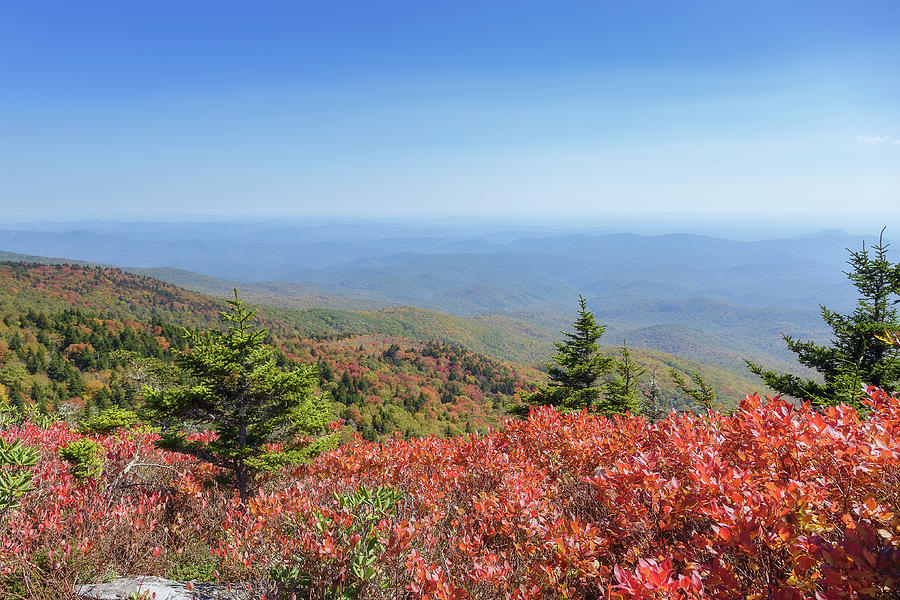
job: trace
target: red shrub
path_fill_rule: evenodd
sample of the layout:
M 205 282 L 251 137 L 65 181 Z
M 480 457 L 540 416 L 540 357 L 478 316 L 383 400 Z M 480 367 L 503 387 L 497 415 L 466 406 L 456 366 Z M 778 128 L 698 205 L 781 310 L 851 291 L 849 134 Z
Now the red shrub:
M 273 567 L 295 566 L 309 577 L 304 593 L 315 598 L 353 585 L 368 598 L 474 599 L 641 598 L 895 598 L 900 585 L 900 403 L 873 388 L 869 414 L 864 419 L 848 406 L 820 412 L 750 395 L 733 415 L 673 415 L 653 425 L 634 417 L 600 418 L 583 413 L 560 415 L 550 408 L 535 410 L 527 421 L 510 421 L 487 435 L 446 440 L 427 438 L 373 444 L 358 440 L 291 472 L 275 474 L 265 490 L 243 507 L 209 480 L 217 473 L 153 448 L 154 435 L 136 432 L 101 438 L 109 460 L 102 481 L 76 482 L 56 455 L 57 447 L 78 436 L 63 428 L 40 429 L 30 425 L 2 434 L 42 448 L 34 491 L 17 514 L 9 515 L 0 539 L 0 560 L 8 573 L 36 574 L 34 556 L 47 553 L 50 565 L 74 575 L 97 574 L 112 561 L 119 570 L 161 574 L 189 548 L 212 548 L 223 578 L 258 580 Z M 404 494 L 392 510 L 376 514 L 340 499 L 362 487 L 391 486 Z M 361 555 L 374 552 L 374 574 L 364 581 L 352 567 Z M 132 461 L 165 465 L 125 470 Z

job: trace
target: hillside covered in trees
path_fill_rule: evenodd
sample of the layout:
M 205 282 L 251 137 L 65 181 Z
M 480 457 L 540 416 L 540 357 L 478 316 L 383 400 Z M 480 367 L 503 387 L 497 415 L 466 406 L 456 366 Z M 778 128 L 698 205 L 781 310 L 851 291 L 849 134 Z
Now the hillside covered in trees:
M 541 370 L 549 359 L 553 347 L 519 324 L 459 317 L 411 307 L 363 311 L 261 307 L 259 318 L 283 353 L 300 362 L 330 364 L 341 378 L 365 375 L 360 382 L 349 384 L 355 393 L 386 398 L 390 389 L 403 392 L 399 396 L 441 397 L 446 406 L 449 392 L 472 384 L 490 397 L 478 410 L 460 411 L 449 406 L 414 418 L 408 407 L 389 409 L 390 419 L 369 404 L 352 409 L 344 403 L 340 380 L 326 382 L 342 405 L 336 408 L 368 432 L 370 423 L 387 423 L 375 432 L 458 432 L 467 430 L 466 419 L 454 421 L 453 414 L 472 414 L 468 428 L 483 426 L 505 412 L 505 403 L 516 402 L 521 391 L 543 380 Z M 181 348 L 182 327 L 205 328 L 214 326 L 224 302 L 155 279 L 110 268 L 62 264 L 54 265 L 12 262 L 0 264 L 0 311 L 4 314 L 6 344 L 17 334 L 26 344 L 20 357 L 15 350 L 4 359 L 10 364 L 10 381 L 24 398 L 46 394 L 54 402 L 77 397 L 76 405 L 90 405 L 96 388 L 107 389 L 112 396 L 135 395 L 136 384 L 128 383 L 128 370 L 121 353 L 111 358 L 104 356 L 116 350 L 133 351 L 144 357 L 171 361 L 170 347 Z M 712 366 L 658 351 L 633 348 L 634 357 L 658 383 L 672 408 L 686 406 L 689 401 L 666 376 L 670 368 L 686 373 L 696 369 L 715 387 L 726 405 L 734 405 L 745 391 L 764 389 L 749 373 Z M 451 373 L 425 372 L 433 368 L 419 353 L 429 347 L 442 349 L 450 356 L 466 353 L 468 362 L 498 365 L 477 369 L 468 380 L 455 374 L 450 382 L 441 381 Z M 29 372 L 24 360 L 26 351 L 65 361 L 71 372 L 78 371 L 71 393 L 66 380 L 52 381 L 47 375 Z M 399 363 L 383 354 L 396 343 L 406 356 L 418 357 L 418 362 Z M 137 346 L 130 341 L 131 333 L 111 335 L 105 322 L 114 322 L 117 331 L 141 332 L 149 340 Z M 85 362 L 68 349 L 72 343 L 89 343 L 91 361 Z M 499 387 L 494 378 L 517 381 L 513 394 L 506 383 Z M 402 373 L 405 369 L 423 380 L 419 386 Z M 429 413 L 443 424 L 421 425 Z M 96 347 L 89 340 L 93 337 L 112 339 Z M 51 326 L 38 342 L 41 326 L 53 321 Z M 384 382 L 404 375 L 408 384 Z M 86 334 L 67 333 L 77 324 Z M 607 346 L 604 351 L 614 355 L 619 349 Z
M 115 270 L 85 267 L 18 265 L 0 265 L 0 402 L 16 407 L 35 406 L 44 412 L 72 416 L 113 406 L 133 409 L 140 402 L 141 386 L 155 378 L 178 378 L 171 368 L 176 352 L 185 348 L 184 328 L 208 327 L 215 322 L 223 303 L 166 284 Z M 405 435 L 452 434 L 484 429 L 496 421 L 540 373 L 470 351 L 457 344 L 388 334 L 343 333 L 337 323 L 331 333 L 308 336 L 301 326 L 267 317 L 271 342 L 278 348 L 278 362 L 317 365 L 320 388 L 333 398 L 335 414 L 370 439 L 398 432 Z

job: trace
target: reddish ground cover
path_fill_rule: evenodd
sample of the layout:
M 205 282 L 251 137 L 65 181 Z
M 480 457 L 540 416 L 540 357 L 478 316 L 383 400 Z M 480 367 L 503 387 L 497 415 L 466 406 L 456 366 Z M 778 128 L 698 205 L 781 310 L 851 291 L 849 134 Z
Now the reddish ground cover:
M 0 536 L 1 585 L 25 597 L 48 597 L 78 580 L 127 573 L 259 581 L 261 591 L 272 572 L 284 582 L 292 569 L 298 597 L 473 599 L 646 598 L 896 598 L 900 581 L 900 401 L 872 389 L 869 414 L 862 419 L 852 408 L 840 407 L 819 413 L 780 401 L 748 397 L 733 415 L 674 415 L 654 425 L 630 416 L 609 420 L 582 413 L 560 415 L 550 409 L 536 410 L 527 421 L 510 421 L 486 435 L 451 439 L 423 438 L 375 444 L 355 441 L 300 468 L 274 474 L 246 508 L 215 482 L 213 470 L 153 447 L 154 435 L 137 430 L 96 438 L 106 450 L 103 473 L 97 479 L 75 480 L 57 452 L 60 446 L 81 436 L 60 425 L 45 429 L 30 424 L 2 433 L 4 440 L 20 439 L 42 452 L 31 491 L 21 508 L 4 516 Z M 379 493 L 347 500 L 360 490 L 375 490 L 381 485 L 391 492 L 389 502 L 378 504 Z

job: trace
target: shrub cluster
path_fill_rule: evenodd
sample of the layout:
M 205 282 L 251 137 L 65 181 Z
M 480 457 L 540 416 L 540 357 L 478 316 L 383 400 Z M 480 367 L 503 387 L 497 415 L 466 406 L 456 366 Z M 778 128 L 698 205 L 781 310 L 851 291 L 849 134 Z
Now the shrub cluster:
M 93 436 L 105 454 L 104 468 L 97 478 L 76 479 L 58 449 L 85 437 L 62 426 L 41 428 L 29 423 L 0 433 L 7 444 L 17 440 L 41 452 L 30 491 L 0 525 L 0 584 L 26 598 L 62 597 L 74 582 L 126 573 L 167 574 L 198 573 L 224 581 L 256 581 L 260 597 L 463 600 L 468 599 L 779 598 L 895 598 L 900 586 L 900 401 L 873 388 L 865 419 L 847 405 L 819 411 L 749 395 L 733 415 L 671 415 L 655 424 L 636 417 L 603 418 L 579 412 L 562 415 L 551 408 L 534 409 L 526 421 L 510 421 L 484 435 L 448 439 L 427 438 L 373 443 L 357 440 L 300 467 L 271 474 L 259 493 L 243 504 L 215 483 L 219 470 L 155 448 L 156 434 L 146 430 L 120 430 L 116 436 Z
M 136 412 L 118 407 L 110 407 L 100 411 L 96 414 L 88 417 L 81 422 L 78 427 L 78 431 L 83 434 L 98 433 L 107 433 L 119 428 L 129 428 L 133 426 L 139 421 Z
M 83 438 L 68 443 L 60 448 L 60 457 L 71 464 L 72 473 L 77 479 L 92 478 L 97 478 L 102 474 L 104 448 L 93 439 Z

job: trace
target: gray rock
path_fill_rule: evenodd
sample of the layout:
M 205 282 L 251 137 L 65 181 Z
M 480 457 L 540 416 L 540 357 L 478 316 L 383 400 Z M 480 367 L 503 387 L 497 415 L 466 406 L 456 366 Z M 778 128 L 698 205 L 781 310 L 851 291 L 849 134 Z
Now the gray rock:
M 136 597 L 158 600 L 245 600 L 251 597 L 246 591 L 238 591 L 239 586 L 233 586 L 230 593 L 226 586 L 207 583 L 192 583 L 189 591 L 187 582 L 179 582 L 152 576 L 139 576 L 118 579 L 108 583 L 79 585 L 74 588 L 75 597 L 85 600 L 125 600 Z

